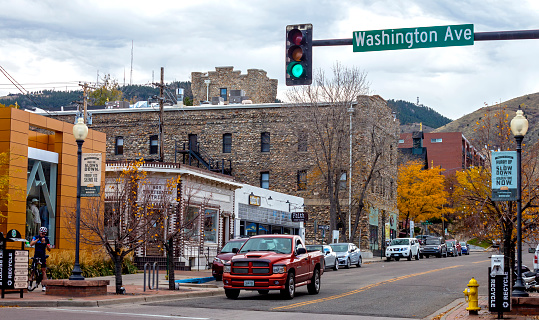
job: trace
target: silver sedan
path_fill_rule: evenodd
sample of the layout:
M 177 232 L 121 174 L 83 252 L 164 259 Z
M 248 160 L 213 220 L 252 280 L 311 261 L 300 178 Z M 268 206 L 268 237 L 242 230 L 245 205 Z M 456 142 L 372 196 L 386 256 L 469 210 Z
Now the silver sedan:
M 307 251 L 320 251 L 324 253 L 325 255 L 324 264 L 325 262 L 325 268 L 333 268 L 333 270 L 338 270 L 339 266 L 339 265 L 336 253 L 333 250 L 330 245 L 306 245 L 307 249 Z

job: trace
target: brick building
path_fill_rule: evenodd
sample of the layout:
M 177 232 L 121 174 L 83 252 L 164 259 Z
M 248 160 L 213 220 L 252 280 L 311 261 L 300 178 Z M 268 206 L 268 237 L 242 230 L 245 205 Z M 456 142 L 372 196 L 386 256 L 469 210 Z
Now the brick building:
M 459 170 L 463 170 L 475 166 L 484 166 L 485 157 L 467 140 L 461 132 L 446 132 L 430 133 L 418 131 L 411 133 L 401 133 L 398 146 L 399 150 L 402 154 L 409 154 L 414 158 L 424 161 L 425 167 L 430 166 L 439 166 L 445 170 L 444 175 L 448 176 Z
M 214 71 L 210 71 L 206 73 L 196 72 L 192 72 L 191 86 L 193 94 L 193 100 L 195 105 L 202 101 L 212 100 L 212 97 L 222 97 L 225 104 L 230 103 L 231 91 L 243 91 L 243 96 L 251 100 L 253 104 L 270 103 L 276 102 L 278 79 L 268 79 L 266 71 L 259 69 L 248 69 L 247 74 L 243 74 L 239 71 L 227 66 L 228 67 L 216 67 Z
M 147 161 L 161 161 L 167 163 L 185 163 L 231 174 L 238 182 L 304 198 L 306 211 L 310 214 L 305 227 L 305 236 L 308 242 L 330 241 L 328 232 L 324 239 L 317 226 L 329 224 L 329 203 L 317 192 L 310 191 L 304 184 L 309 182 L 304 180 L 314 168 L 314 157 L 318 151 L 304 145 L 303 139 L 309 139 L 309 126 L 300 121 L 309 109 L 274 103 L 244 105 L 240 104 L 196 106 L 192 107 L 165 107 L 163 120 L 163 146 L 164 159 L 159 159 L 159 111 L 153 108 L 93 110 L 91 129 L 107 133 L 107 160 L 128 160 L 142 157 Z M 378 153 L 378 164 L 368 185 L 364 213 L 359 217 L 360 225 L 357 236 L 361 235 L 361 249 L 379 250 L 384 239 L 396 235 L 398 216 L 396 205 L 398 124 L 384 100 L 378 96 L 361 96 L 355 104 L 354 124 L 355 132 L 353 150 L 355 162 L 354 185 L 363 183 L 364 178 Z M 344 178 L 341 193 L 341 210 L 348 211 L 347 175 L 343 173 Z M 61 111 L 49 116 L 74 122 L 75 111 Z M 348 167 L 347 155 L 344 166 Z M 350 216 L 355 220 L 355 211 Z

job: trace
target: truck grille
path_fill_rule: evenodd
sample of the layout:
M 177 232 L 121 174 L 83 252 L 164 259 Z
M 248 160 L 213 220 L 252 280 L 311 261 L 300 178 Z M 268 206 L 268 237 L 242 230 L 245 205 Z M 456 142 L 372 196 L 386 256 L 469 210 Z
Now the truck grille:
M 260 275 L 265 274 L 270 274 L 270 265 L 269 261 L 259 261 L 261 260 L 254 261 L 245 260 L 241 261 L 236 261 L 232 263 L 231 270 L 231 274 L 256 274 Z

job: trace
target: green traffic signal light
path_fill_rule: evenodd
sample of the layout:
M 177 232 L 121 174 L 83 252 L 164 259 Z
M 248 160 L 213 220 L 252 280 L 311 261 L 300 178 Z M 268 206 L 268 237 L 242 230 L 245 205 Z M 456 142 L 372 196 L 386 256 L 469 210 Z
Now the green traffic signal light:
M 286 86 L 304 85 L 308 85 L 312 83 L 312 24 L 303 24 L 301 25 L 290 25 L 286 27 L 286 55 L 285 59 L 286 69 Z

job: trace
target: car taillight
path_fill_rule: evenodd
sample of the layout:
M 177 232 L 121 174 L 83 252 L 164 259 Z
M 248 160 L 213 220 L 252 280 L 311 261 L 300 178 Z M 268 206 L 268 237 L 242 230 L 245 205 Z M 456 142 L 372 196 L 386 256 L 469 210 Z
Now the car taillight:
M 537 264 L 538 262 L 538 258 L 537 253 L 534 257 L 534 263 Z

